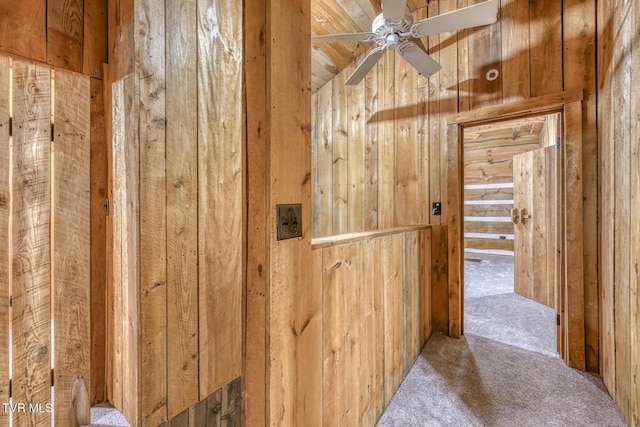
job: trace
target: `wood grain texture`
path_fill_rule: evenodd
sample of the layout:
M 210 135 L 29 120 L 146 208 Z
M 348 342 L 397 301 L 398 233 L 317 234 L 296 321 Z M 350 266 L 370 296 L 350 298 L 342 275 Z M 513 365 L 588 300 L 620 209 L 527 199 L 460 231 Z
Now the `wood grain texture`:
M 428 79 L 428 117 L 429 153 L 429 208 L 436 202 L 443 203 L 442 199 L 443 195 L 440 153 L 441 153 L 440 124 L 441 117 L 440 112 L 440 81 L 436 74 Z M 426 44 L 433 59 L 439 62 L 440 60 L 439 48 L 440 42 L 440 35 L 429 36 Z M 426 16 L 422 15 L 423 18 L 436 16 L 439 12 L 439 2 L 430 2 L 427 7 Z M 441 224 L 441 215 L 434 215 L 430 208 L 429 224 Z
M 275 223 L 275 205 L 298 200 L 302 203 L 303 218 L 310 219 L 311 171 L 310 96 L 309 67 L 311 63 L 309 48 L 310 4 L 302 2 L 277 0 L 267 3 L 268 17 L 266 35 L 269 44 L 267 50 L 267 88 L 268 128 L 270 132 L 268 210 L 270 264 L 269 269 L 269 332 L 269 367 L 267 380 L 269 401 L 268 425 L 323 425 L 322 415 L 316 406 L 304 402 L 319 402 L 322 398 L 322 390 L 316 376 L 306 376 L 306 370 L 319 371 L 318 358 L 321 311 L 310 274 L 313 269 L 311 253 L 311 225 L 303 221 L 302 238 L 276 242 Z M 289 67 L 294 62 L 298 67 Z M 300 41 L 292 45 L 291 40 Z
M 0 55 L 0 401 L 9 402 L 9 333 L 10 319 L 9 306 L 11 271 L 11 235 L 10 230 L 12 205 L 11 196 L 10 172 L 12 160 L 10 156 L 10 134 L 9 130 L 10 114 L 10 71 L 9 56 Z M 0 423 L 8 425 L 9 414 L 2 410 L 0 414 Z
M 365 78 L 365 107 L 366 123 L 364 149 L 365 151 L 365 162 L 364 166 L 365 170 L 364 207 L 365 222 L 364 227 L 365 230 L 370 230 L 378 228 L 378 195 L 377 191 L 378 179 L 378 167 L 377 169 L 378 158 L 379 125 L 377 120 L 373 120 L 373 115 L 378 113 L 378 73 L 379 67 L 376 67 L 369 72 Z
M 51 246 L 50 242 L 51 186 L 51 78 L 49 68 L 24 61 L 13 60 L 13 202 L 13 243 L 12 324 L 13 328 L 12 355 L 12 396 L 15 401 L 43 405 L 50 402 L 51 372 Z M 14 414 L 13 422 L 20 425 L 50 424 L 51 413 L 26 412 Z
M 140 336 L 139 381 L 140 393 L 139 412 L 144 424 L 156 425 L 168 419 L 167 410 L 168 354 L 168 324 L 176 324 L 167 320 L 167 208 L 167 156 L 165 131 L 167 119 L 165 103 L 165 10 L 162 5 L 141 3 L 137 9 L 136 33 L 140 35 L 137 41 L 140 53 L 139 114 L 140 159 L 139 170 L 139 240 L 140 286 L 139 307 L 140 331 L 135 332 Z M 184 365 L 183 360 L 170 365 Z
M 420 146 L 417 125 L 418 110 L 417 101 L 417 72 L 406 60 L 399 60 L 396 64 L 394 87 L 395 91 L 394 126 L 395 144 L 394 205 L 394 220 L 393 225 L 400 226 L 420 223 L 421 202 L 419 183 L 420 170 L 419 166 L 420 154 Z
M 314 237 L 333 235 L 333 214 L 331 213 L 333 196 L 333 170 L 332 166 L 333 156 L 332 121 L 333 95 L 332 90 L 333 82 L 330 82 L 317 92 L 318 102 L 318 139 L 315 145 L 316 149 L 317 167 L 316 198 L 317 222 L 314 226 Z
M 547 94 L 560 92 L 563 88 L 562 51 L 562 3 L 557 1 L 551 2 L 543 0 L 530 0 L 529 5 L 529 12 L 530 16 L 529 25 L 530 49 L 530 72 L 531 96 L 535 97 Z
M 367 168 L 366 164 L 367 146 L 366 131 L 367 133 L 366 85 L 346 86 L 346 93 L 348 105 L 348 123 L 347 182 L 347 211 L 347 231 L 356 232 L 365 230 L 366 217 L 365 194 L 365 188 L 367 181 Z M 346 69 L 348 74 L 355 69 L 355 64 Z
M 500 18 L 502 37 L 502 70 L 501 74 L 503 90 L 503 103 L 507 103 L 530 98 L 530 36 L 528 23 L 530 19 L 529 0 L 501 0 Z
M 65 0 L 59 1 L 46 2 L 47 12 L 47 62 L 52 65 L 73 71 L 82 72 L 83 66 L 83 39 L 84 25 L 83 0 Z
M 631 258 L 630 262 L 631 268 L 630 289 L 631 349 L 631 387 L 630 424 L 640 424 L 640 292 L 639 288 L 640 282 L 640 231 L 637 226 L 631 228 L 630 246 Z M 630 132 L 631 148 L 631 195 L 630 208 L 632 213 L 631 224 L 639 224 L 638 214 L 640 207 L 640 120 L 632 120 Z M 633 39 L 632 70 L 640 70 L 640 56 L 637 52 L 640 47 L 640 23 L 640 6 L 632 3 L 632 14 L 630 15 Z M 640 117 L 640 92 L 636 84 L 631 87 L 631 117 Z
M 481 238 L 473 238 L 466 237 L 464 240 L 464 248 L 481 249 L 514 251 L 514 240 L 510 239 Z
M 242 5 L 229 0 L 202 0 L 197 2 L 198 16 L 198 45 L 200 57 L 207 59 L 198 62 L 198 216 L 199 304 L 200 398 L 207 396 L 241 374 L 241 348 L 243 273 L 243 246 L 239 238 L 243 228 L 242 215 L 229 215 L 230 212 L 242 213 L 242 146 L 243 142 L 242 93 Z M 218 101 L 219 93 L 224 93 L 228 104 Z
M 565 233 L 567 312 L 567 337 L 568 343 L 567 362 L 571 368 L 585 370 L 585 353 L 584 274 L 583 260 L 581 256 L 584 252 L 583 228 L 582 213 L 580 209 L 583 198 L 581 193 L 582 183 L 582 171 L 580 167 L 582 163 L 581 102 L 568 103 L 565 109 L 565 129 L 571 129 L 571 132 L 565 132 L 564 158 L 565 168 Z
M 383 327 L 384 339 L 384 366 L 385 380 L 384 389 L 385 403 L 389 402 L 402 380 L 404 372 L 404 341 L 403 337 L 404 331 L 403 270 L 403 235 L 384 236 L 383 241 L 383 259 L 382 263 L 384 323 Z
M 91 269 L 91 374 L 90 395 L 91 403 L 95 404 L 106 400 L 106 363 L 107 341 L 107 307 L 104 301 L 108 301 L 107 294 L 107 211 L 106 206 L 108 195 L 108 147 L 106 142 L 104 85 L 101 80 L 91 78 L 90 120 L 90 185 Z
M 107 62 L 107 57 L 108 45 L 107 47 L 108 29 L 108 7 L 107 0 L 94 0 L 83 3 L 84 10 L 83 21 L 83 66 L 82 70 L 83 74 L 96 78 L 103 79 L 103 64 Z
M 139 254 L 140 248 L 139 234 L 141 225 L 139 220 L 140 216 L 139 198 L 140 190 L 140 155 L 139 110 L 138 98 L 134 96 L 138 89 L 138 83 L 132 74 L 122 79 L 123 102 L 122 109 L 123 121 L 122 148 L 124 165 L 122 179 L 123 185 L 121 250 L 122 276 L 122 286 L 120 298 L 121 306 L 116 321 L 121 324 L 121 350 L 122 376 L 120 380 L 122 384 L 122 412 L 128 420 L 138 420 L 141 414 L 138 398 L 140 393 L 139 348 L 139 330 L 140 262 Z
M 261 0 L 245 1 L 245 29 L 244 33 L 245 47 L 246 74 L 245 87 L 246 105 L 253 106 L 245 109 L 246 119 L 246 158 L 247 242 L 246 281 L 245 360 L 242 372 L 245 402 L 245 425 L 266 425 L 268 417 L 267 369 L 268 339 L 267 335 L 268 289 L 270 272 L 269 249 L 270 224 L 267 205 L 270 199 L 268 192 L 269 184 L 267 169 L 269 162 L 268 156 L 269 138 L 266 101 L 267 91 L 264 76 L 266 69 L 266 3 Z M 311 234 L 315 235 L 318 222 L 314 219 L 317 212 L 317 206 L 313 205 L 313 221 Z M 313 132 L 320 133 L 319 124 L 316 120 Z M 317 160 L 317 145 L 313 145 L 313 156 Z M 312 185 L 317 186 L 316 175 L 312 175 Z M 315 93 L 316 101 L 311 103 L 317 105 L 319 94 Z M 318 164 L 316 160 L 316 172 Z
M 323 307 L 322 311 L 323 331 L 323 422 L 332 425 L 355 425 L 359 421 L 355 418 L 359 413 L 359 396 L 357 392 L 359 387 L 358 371 L 352 367 L 358 366 L 359 346 L 353 345 L 359 341 L 359 329 L 355 323 L 359 314 L 359 304 L 355 294 L 356 284 L 363 283 L 362 278 L 363 272 L 361 268 L 363 264 L 361 244 L 357 242 L 323 250 Z
M 360 326 L 359 335 L 362 342 L 360 354 L 359 370 L 360 401 L 359 405 L 360 411 L 359 418 L 362 425 L 374 425 L 386 405 L 383 392 L 385 379 L 384 370 L 384 319 L 382 262 L 383 238 L 375 238 L 362 241 L 362 252 L 363 268 L 361 294 Z
M 465 221 L 464 226 L 464 233 L 479 233 L 500 234 L 505 235 L 514 233 L 514 227 L 513 223 L 509 222 L 492 222 L 470 221 Z
M 615 399 L 622 415 L 628 422 L 631 414 L 631 349 L 629 345 L 631 340 L 630 293 L 631 268 L 630 264 L 631 196 L 631 177 L 630 102 L 631 75 L 627 72 L 631 65 L 631 50 L 632 46 L 631 21 L 627 18 L 632 1 L 616 1 L 613 20 L 615 33 L 613 56 L 615 67 L 612 93 L 614 120 L 613 124 L 615 177 L 614 182 L 615 193 L 614 198 L 615 207 L 614 222 L 615 255 L 614 260 L 615 342 L 616 385 Z
M 40 62 L 46 62 L 47 56 L 47 11 L 46 2 L 39 0 L 31 0 L 22 2 L 3 2 L 0 6 L 0 50 L 6 52 L 22 56 L 27 58 L 31 58 Z
M 193 113 L 197 108 L 197 43 L 195 31 L 188 31 L 189 24 L 196 15 L 196 0 L 167 3 L 165 12 L 166 26 L 166 98 L 172 102 L 166 102 L 166 115 L 169 119 L 166 124 L 167 256 L 167 354 L 171 356 L 171 363 L 167 363 L 167 417 L 170 419 L 199 400 L 198 385 L 198 256 L 198 179 L 197 116 Z
M 448 271 L 449 315 L 449 336 L 457 338 L 463 333 L 463 317 L 462 306 L 464 295 L 463 281 L 464 277 L 463 270 L 463 230 L 462 179 L 463 170 L 459 166 L 460 159 L 463 154 L 462 139 L 457 125 L 449 125 L 446 140 L 446 180 L 447 198 L 443 208 L 443 213 L 446 219 L 448 231 L 447 238 L 448 251 L 447 264 Z
M 598 49 L 597 54 L 598 62 L 597 66 L 598 76 L 598 132 L 600 165 L 598 170 L 599 182 L 600 209 L 599 214 L 602 218 L 614 218 L 615 205 L 614 201 L 615 189 L 614 185 L 615 165 L 613 123 L 614 118 L 613 101 L 613 77 L 615 69 L 613 61 L 614 39 L 613 17 L 615 9 L 605 2 L 598 2 L 597 18 L 598 22 L 606 24 L 598 26 Z M 600 371 L 604 382 L 610 395 L 615 396 L 615 341 L 614 262 L 615 250 L 614 221 L 600 221 L 599 257 L 601 297 L 601 358 Z
M 395 202 L 394 198 L 395 192 L 395 154 L 396 134 L 393 120 L 382 120 L 378 119 L 378 217 L 378 228 L 389 228 L 395 226 L 394 221 L 395 216 L 394 212 Z M 378 87 L 379 109 L 388 115 L 395 110 L 395 55 L 387 54 L 378 62 Z
M 596 0 L 580 1 L 571 0 L 563 3 L 563 21 L 564 70 L 565 90 L 577 89 L 583 90 L 584 100 L 582 107 L 582 181 L 584 202 L 583 229 L 584 250 L 583 257 L 585 307 L 586 365 L 588 371 L 597 371 L 599 367 L 599 347 L 598 300 L 599 290 L 597 276 L 597 247 L 598 243 L 597 232 L 597 208 L 598 204 L 597 185 L 597 138 L 596 119 L 597 109 L 596 54 L 596 23 L 594 19 L 596 15 Z
M 347 97 L 347 87 L 343 84 L 346 77 L 346 73 L 340 73 L 332 82 L 332 97 L 333 101 L 332 110 L 332 198 L 332 234 L 342 234 L 348 232 L 349 186 L 348 176 L 349 156 L 349 137 L 348 133 L 349 127 L 349 105 Z
M 475 109 L 501 103 L 503 95 L 502 58 L 502 48 L 503 38 L 501 28 L 501 20 L 491 25 L 479 27 L 467 30 L 468 46 L 468 68 L 469 80 L 468 85 L 470 93 L 469 100 L 470 108 Z M 499 73 L 496 79 L 492 81 L 488 79 L 486 74 L 495 69 Z M 481 0 L 468 0 L 469 5 L 481 3 Z M 459 111 L 467 111 L 463 109 Z
M 72 398 L 72 387 L 76 378 L 82 378 L 86 385 L 91 384 L 90 373 L 91 352 L 90 331 L 90 289 L 90 233 L 90 97 L 91 93 L 90 78 L 59 70 L 55 74 L 55 131 L 54 140 L 55 148 L 53 224 L 54 256 L 53 272 L 55 293 L 54 300 L 55 325 L 54 334 L 56 340 L 54 360 L 55 368 L 55 423 L 65 424 L 70 417 Z

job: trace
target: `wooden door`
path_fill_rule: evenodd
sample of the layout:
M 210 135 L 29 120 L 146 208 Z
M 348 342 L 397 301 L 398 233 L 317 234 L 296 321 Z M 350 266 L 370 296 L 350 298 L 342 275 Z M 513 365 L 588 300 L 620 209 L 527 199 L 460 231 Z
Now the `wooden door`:
M 556 214 L 557 210 L 556 181 L 556 146 L 551 146 L 513 156 L 514 196 L 514 208 L 512 212 L 512 220 L 514 224 L 514 288 L 516 293 L 550 307 L 555 307 L 555 293 L 556 273 L 555 262 L 557 227 Z

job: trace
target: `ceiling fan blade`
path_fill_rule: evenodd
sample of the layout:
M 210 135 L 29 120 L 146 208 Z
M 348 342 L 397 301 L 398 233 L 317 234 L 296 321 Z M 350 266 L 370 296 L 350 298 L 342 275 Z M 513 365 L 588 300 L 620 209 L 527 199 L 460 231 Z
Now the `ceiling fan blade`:
M 357 66 L 355 70 L 348 78 L 345 82 L 346 85 L 357 85 L 373 67 L 377 62 L 381 58 L 385 52 L 385 47 L 376 47 L 370 51 L 361 63 Z
M 316 36 L 311 37 L 312 43 L 327 42 L 346 42 L 369 41 L 374 41 L 376 36 L 374 33 L 368 32 L 362 32 L 360 33 L 356 33 L 336 34 Z
M 397 22 L 401 21 L 404 17 L 406 12 L 406 0 L 382 0 L 382 10 L 383 16 L 385 20 L 393 22 Z
M 452 11 L 416 22 L 411 28 L 411 33 L 413 37 L 421 37 L 479 26 L 491 24 L 497 21 L 497 17 L 499 0 L 490 0 L 485 2 Z
M 398 53 L 422 75 L 428 77 L 434 74 L 440 70 L 443 67 L 417 45 L 413 42 L 408 41 L 402 44 L 397 48 Z

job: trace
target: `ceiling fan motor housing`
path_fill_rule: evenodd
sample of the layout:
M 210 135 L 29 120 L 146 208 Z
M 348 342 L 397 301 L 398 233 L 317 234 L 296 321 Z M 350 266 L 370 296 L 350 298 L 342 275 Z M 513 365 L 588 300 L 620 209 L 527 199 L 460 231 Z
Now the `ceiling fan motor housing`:
M 383 14 L 378 15 L 372 23 L 372 32 L 376 34 L 377 36 L 375 41 L 378 45 L 393 49 L 397 48 L 401 42 L 409 38 L 410 28 L 413 23 L 413 19 L 410 13 L 406 12 L 404 18 L 399 22 L 392 22 L 384 19 Z

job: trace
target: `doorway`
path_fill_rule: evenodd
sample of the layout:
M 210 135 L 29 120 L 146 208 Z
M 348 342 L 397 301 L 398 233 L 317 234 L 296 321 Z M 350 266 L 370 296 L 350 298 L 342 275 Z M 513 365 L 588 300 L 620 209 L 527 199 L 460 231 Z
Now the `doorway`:
M 473 126 L 513 119 L 560 113 L 562 128 L 562 143 L 558 152 L 560 158 L 557 162 L 558 196 L 558 245 L 556 249 L 557 307 L 557 322 L 558 350 L 565 362 L 573 368 L 584 370 L 585 366 L 583 226 L 582 153 L 582 91 L 577 90 L 519 101 L 509 104 L 493 106 L 448 116 L 447 142 L 445 147 L 446 165 L 446 201 L 443 208 L 443 214 L 447 228 L 449 305 L 449 336 L 458 337 L 463 333 L 464 281 L 464 189 L 464 146 L 463 141 L 464 129 Z
M 525 117 L 471 126 L 463 128 L 463 168 L 464 293 L 464 333 L 477 335 L 499 342 L 550 355 L 557 355 L 555 281 L 556 212 L 557 203 L 556 154 L 560 146 L 558 139 L 561 135 L 560 113 Z

